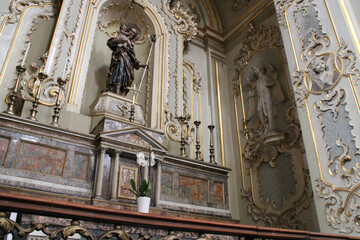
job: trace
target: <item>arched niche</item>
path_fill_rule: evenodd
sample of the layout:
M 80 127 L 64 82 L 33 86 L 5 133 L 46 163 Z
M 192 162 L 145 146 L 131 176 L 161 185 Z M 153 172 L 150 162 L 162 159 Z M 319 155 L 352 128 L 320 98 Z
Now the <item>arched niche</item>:
M 135 44 L 135 51 L 138 59 L 143 63 L 145 63 L 149 54 L 151 45 L 150 34 L 156 34 L 157 39 L 153 47 L 149 64 L 150 68 L 149 73 L 145 75 L 137 102 L 142 105 L 144 112 L 147 126 L 153 126 L 159 111 L 164 82 L 165 57 L 165 42 L 164 25 L 160 22 L 161 17 L 148 5 L 143 7 L 135 3 L 124 0 L 117 0 L 101 1 L 94 2 L 90 2 L 87 11 L 91 16 L 87 15 L 81 37 L 79 51 L 74 63 L 74 68 L 70 81 L 68 103 L 72 104 L 80 108 L 80 113 L 86 115 L 90 115 L 90 107 L 100 93 L 105 89 L 111 57 L 111 51 L 106 44 L 111 35 L 115 34 L 121 23 L 134 23 L 138 25 L 142 33 L 140 38 Z M 141 69 L 135 71 L 135 77 L 134 84 L 139 85 L 144 71 Z M 131 98 L 132 94 L 130 92 L 126 97 Z

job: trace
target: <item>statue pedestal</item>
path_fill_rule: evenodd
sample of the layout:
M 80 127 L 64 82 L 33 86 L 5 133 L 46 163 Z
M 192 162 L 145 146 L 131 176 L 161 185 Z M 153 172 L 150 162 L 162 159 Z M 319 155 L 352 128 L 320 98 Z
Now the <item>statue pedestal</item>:
M 285 134 L 282 132 L 272 131 L 274 132 L 271 132 L 263 136 L 262 136 L 261 140 L 265 141 L 264 142 L 264 143 L 268 143 L 277 142 L 281 141 L 285 139 Z
M 91 113 L 93 118 L 92 123 L 91 129 L 94 129 L 97 124 L 106 116 L 111 116 L 111 117 L 120 119 L 124 121 L 129 121 L 130 113 L 131 106 L 132 104 L 131 100 L 119 95 L 115 94 L 111 92 L 104 92 L 98 96 L 94 103 L 90 107 Z M 133 123 L 139 124 L 145 126 L 145 121 L 141 105 L 135 102 L 135 113 L 134 117 L 135 119 Z

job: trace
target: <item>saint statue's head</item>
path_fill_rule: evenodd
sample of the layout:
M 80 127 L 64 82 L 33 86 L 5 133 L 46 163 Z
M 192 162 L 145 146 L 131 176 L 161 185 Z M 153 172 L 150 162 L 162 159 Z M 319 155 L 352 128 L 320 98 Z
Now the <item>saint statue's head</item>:
M 259 75 L 260 73 L 264 74 L 265 73 L 265 69 L 260 65 L 256 65 L 252 67 L 252 69 L 255 74 L 255 75 Z
M 127 23 L 129 24 L 126 24 L 129 40 L 133 42 L 136 41 L 140 38 L 141 34 L 141 30 L 137 24 L 131 23 Z

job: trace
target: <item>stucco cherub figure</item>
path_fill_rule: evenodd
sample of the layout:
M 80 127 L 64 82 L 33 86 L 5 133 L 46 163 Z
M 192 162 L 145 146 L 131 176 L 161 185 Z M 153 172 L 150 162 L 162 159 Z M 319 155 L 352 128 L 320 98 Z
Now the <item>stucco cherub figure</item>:
M 324 89 L 325 85 L 326 84 L 330 86 L 333 85 L 334 71 L 335 73 L 334 67 L 335 69 L 334 63 L 335 59 L 334 54 L 331 54 L 326 57 L 327 56 L 319 56 L 314 59 L 311 63 L 308 71 L 307 72 L 312 82 L 316 84 L 320 89 L 320 90 Z
M 275 105 L 276 101 L 281 102 L 285 102 L 285 97 L 283 92 L 276 72 L 271 64 L 267 64 L 266 67 L 259 65 L 252 67 L 252 74 L 249 78 L 245 78 L 249 85 L 248 98 L 248 109 L 246 119 L 246 123 L 253 118 L 256 112 L 263 127 L 262 135 L 269 135 L 279 133 L 276 128 L 275 118 L 276 112 L 276 107 Z

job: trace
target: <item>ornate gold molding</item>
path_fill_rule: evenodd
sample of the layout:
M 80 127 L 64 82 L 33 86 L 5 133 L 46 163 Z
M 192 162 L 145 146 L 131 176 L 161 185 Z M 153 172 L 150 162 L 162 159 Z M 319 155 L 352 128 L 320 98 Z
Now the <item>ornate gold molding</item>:
M 15 222 L 9 219 L 6 213 L 0 211 L 0 229 L 4 230 L 4 235 L 16 232 L 19 237 L 25 237 L 30 236 L 29 234 L 34 231 L 41 231 L 45 234 L 47 238 L 51 239 L 55 239 L 60 238 L 67 239 L 76 233 L 80 235 L 82 238 L 90 240 L 122 239 L 123 240 L 148 240 L 155 239 L 152 235 L 144 234 L 140 233 L 138 238 L 133 237 L 127 232 L 123 230 L 121 226 L 115 224 L 114 229 L 106 231 L 101 235 L 99 237 L 95 237 L 92 233 L 90 229 L 82 227 L 79 220 L 72 220 L 70 224 L 71 225 L 59 227 L 49 227 L 47 223 L 30 222 L 30 227 L 26 228 Z M 158 240 L 181 240 L 181 238 L 177 236 L 174 231 L 169 231 L 168 235 L 161 238 Z M 206 235 L 204 234 L 200 234 L 196 240 L 206 240 Z
M 326 91 L 333 89 L 343 77 L 350 77 L 356 84 L 360 79 L 360 71 L 355 68 L 356 56 L 354 52 L 347 48 L 347 43 L 343 41 L 340 44 L 339 48 L 335 51 L 329 51 L 330 42 L 328 36 L 319 36 L 313 33 L 311 41 L 302 54 L 302 59 L 309 65 L 303 70 L 297 70 L 293 75 L 293 84 L 296 101 L 299 107 L 304 107 L 304 100 L 307 99 L 310 94 L 321 94 Z
M 341 125 L 342 120 L 338 118 L 349 118 L 349 113 L 344 109 L 347 104 L 345 90 L 341 89 L 337 90 L 332 89 L 324 92 L 320 97 L 319 101 L 315 103 L 315 109 L 318 111 L 324 140 L 326 144 L 328 162 L 320 165 L 321 177 L 316 180 L 316 189 L 319 196 L 327 201 L 325 208 L 327 215 L 327 219 L 330 225 L 341 232 L 346 233 L 360 232 L 360 213 L 358 210 L 358 202 L 360 199 L 360 166 L 358 154 L 358 149 L 354 148 L 353 137 L 349 139 L 349 137 L 342 134 L 342 130 L 337 130 Z M 326 138 L 330 135 L 334 135 L 337 139 L 335 144 Z M 325 113 L 331 113 L 326 118 Z
M 187 66 L 191 71 L 191 77 L 193 85 L 193 91 L 197 93 L 202 93 L 202 88 L 201 84 L 202 80 L 201 76 L 196 64 L 189 60 L 184 60 L 184 66 Z
M 43 8 L 47 5 L 54 5 L 55 8 L 59 8 L 60 4 L 60 1 L 56 0 L 45 0 L 41 1 L 37 0 L 12 0 L 9 7 L 10 12 L 3 14 L 0 18 L 1 25 L 0 26 L 0 33 L 1 35 L 3 29 L 6 24 L 13 24 L 18 22 L 23 11 L 30 6 L 34 5 Z M 48 12 L 49 15 L 52 12 Z
M 184 40 L 189 41 L 197 35 L 198 31 L 197 26 L 198 28 L 198 23 L 196 19 L 197 19 L 193 12 L 189 9 L 184 9 L 183 5 L 182 5 L 180 0 L 167 0 L 167 4 L 166 4 L 169 10 L 173 16 L 175 21 L 177 25 L 177 31 L 184 36 Z
M 21 96 L 23 100 L 30 101 L 34 101 L 37 94 L 38 94 L 40 103 L 46 106 L 55 106 L 57 97 L 59 93 L 59 100 L 61 105 L 65 102 L 66 94 L 65 88 L 60 88 L 58 84 L 53 78 L 48 78 L 43 82 L 40 81 L 39 76 L 38 78 L 39 73 L 43 72 L 47 59 L 47 53 L 39 59 L 43 62 L 39 66 L 34 63 L 30 65 L 30 75 L 28 78 L 24 78 L 20 85 L 22 85 L 21 92 Z

